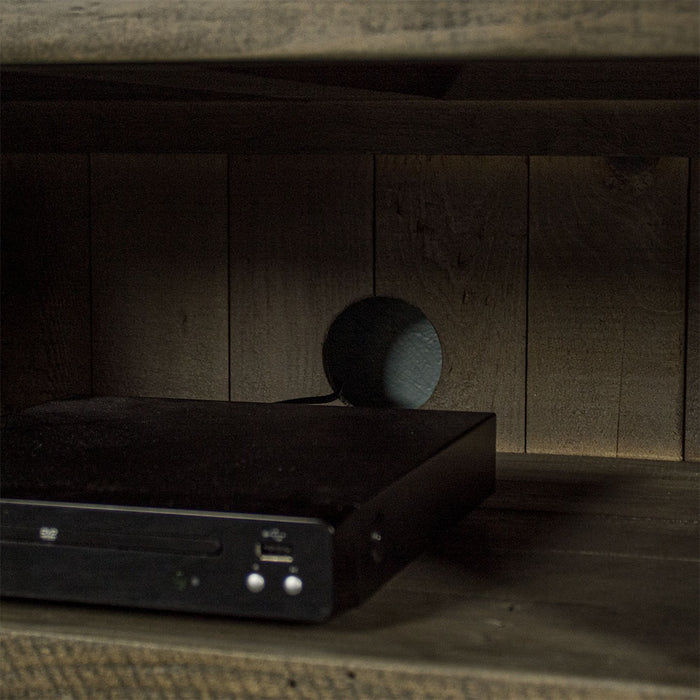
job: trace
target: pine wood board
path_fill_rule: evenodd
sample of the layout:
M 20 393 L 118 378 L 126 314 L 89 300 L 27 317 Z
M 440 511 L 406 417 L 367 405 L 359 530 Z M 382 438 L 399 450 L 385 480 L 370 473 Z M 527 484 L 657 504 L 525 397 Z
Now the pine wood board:
M 685 247 L 687 215 L 688 163 L 683 159 L 588 159 L 531 158 L 527 418 L 527 449 L 532 452 L 681 459 L 683 412 L 683 355 L 685 324 Z
M 549 60 L 482 60 L 467 61 L 455 66 L 451 82 L 442 95 L 443 99 L 589 99 L 627 100 L 632 99 L 697 99 L 699 89 L 697 75 L 700 59 L 696 56 L 680 59 L 634 58 L 607 59 L 599 57 Z
M 697 698 L 698 638 L 697 555 L 697 465 L 666 462 L 522 455 L 499 455 L 496 493 L 438 543 L 432 552 L 412 564 L 362 606 L 317 627 L 5 601 L 1 612 L 5 687 L 71 692 L 174 693 L 191 691 L 279 697 L 336 697 L 341 694 L 418 697 L 562 697 L 621 698 L 644 697 Z
M 498 449 L 516 451 L 524 449 L 525 363 L 527 251 L 527 160 L 516 157 L 485 158 L 445 156 L 385 156 L 376 158 L 376 294 L 400 297 L 418 306 L 437 329 L 443 353 L 442 377 L 426 408 L 495 411 L 498 416 Z
M 660 700 L 694 700 L 698 694 L 690 687 L 680 688 L 655 684 L 611 682 L 514 672 L 496 672 L 463 666 L 449 669 L 413 664 L 400 667 L 373 662 L 301 660 L 167 647 L 124 643 L 109 643 L 53 634 L 10 633 L 0 633 L 0 648 L 3 656 L 4 688 L 20 697 L 63 697 L 67 692 L 76 697 L 120 697 L 136 695 L 142 698 L 183 697 L 218 697 L 327 700 L 344 697 L 440 698 L 446 700 L 516 699 L 529 696 L 546 699 L 607 700 L 627 700 L 650 697 Z
M 0 105 L 3 127 L 0 137 L 4 152 L 141 152 L 145 153 L 192 152 L 255 154 L 309 153 L 523 155 L 694 156 L 700 148 L 698 99 L 664 100 L 438 100 L 412 99 L 365 101 L 270 100 L 238 101 L 154 101 L 146 100 L 58 100 L 6 101 Z
M 684 458 L 688 460 L 700 460 L 700 200 L 700 158 L 691 159 L 689 217 L 687 301 L 686 377 L 685 430 Z
M 432 65 L 418 67 L 378 63 L 277 63 L 244 61 L 218 64 L 199 63 L 117 64 L 2 66 L 5 99 L 40 99 L 44 94 L 54 99 L 73 99 L 77 93 L 84 99 L 212 100 L 249 100 L 253 98 L 276 100 L 399 100 L 419 97 L 412 91 L 425 87 L 434 92 L 435 86 L 427 87 L 430 79 L 444 80 L 455 70 Z M 667 87 L 665 96 L 676 97 Z M 680 62 L 681 74 L 686 62 Z
M 277 401 L 330 394 L 331 388 L 324 374 L 322 349 L 326 333 L 336 315 L 352 302 L 372 294 L 372 157 L 365 155 L 324 155 L 230 157 L 230 228 L 231 234 L 230 275 L 230 352 L 231 400 Z
M 142 155 L 136 154 L 92 155 L 92 281 L 94 394 L 106 394 L 218 399 L 228 398 L 227 165 L 225 156 L 176 154 Z
M 87 156 L 71 154 L 4 155 L 2 162 L 2 408 L 9 411 L 73 394 L 88 394 L 91 390 L 90 308 L 89 169 Z
M 638 520 L 647 519 L 652 526 L 655 518 L 667 521 L 677 520 L 693 522 L 697 520 L 700 508 L 694 496 L 698 481 L 698 465 L 676 461 L 659 461 L 644 459 L 628 459 L 537 454 L 502 454 L 497 456 L 497 494 L 487 504 L 498 503 L 500 508 L 517 509 L 523 499 L 532 510 L 557 513 L 587 513 L 599 516 L 617 515 Z
M 698 19 L 697 6 L 692 0 L 613 0 L 604 3 L 588 0 L 568 0 L 564 3 L 538 2 L 535 6 L 528 0 L 515 0 L 505 3 L 488 0 L 472 0 L 468 3 L 443 0 L 385 1 L 355 0 L 292 0 L 260 3 L 255 0 L 200 0 L 196 3 L 170 0 L 94 0 L 87 7 L 34 0 L 9 0 L 4 4 L 0 59 L 4 63 L 166 61 L 246 59 L 421 58 L 440 59 L 471 56 L 494 56 L 516 58 L 535 56 L 550 58 L 589 56 L 673 56 L 697 54 Z
M 364 101 L 414 99 L 485 100 L 552 100 L 556 99 L 601 100 L 698 99 L 700 90 L 697 79 L 700 56 L 677 58 L 605 58 L 542 60 L 475 59 L 458 61 L 233 61 L 212 63 L 82 64 L 1 65 L 4 100 L 75 99 L 78 94 L 81 100 L 143 99 L 150 100 L 269 100 Z

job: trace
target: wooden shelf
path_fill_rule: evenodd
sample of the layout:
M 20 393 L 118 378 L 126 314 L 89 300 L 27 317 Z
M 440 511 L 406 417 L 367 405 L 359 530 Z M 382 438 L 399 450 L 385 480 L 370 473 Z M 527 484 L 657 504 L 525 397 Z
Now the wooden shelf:
M 695 0 L 609 0 L 605 2 L 586 0 L 549 1 L 511 0 L 506 3 L 489 0 L 453 1 L 345 0 L 200 0 L 196 2 L 164 0 L 95 0 L 84 5 L 65 2 L 48 3 L 37 0 L 9 0 L 4 3 L 0 58 L 4 64 L 19 63 L 230 60 L 235 59 L 383 59 L 424 58 L 439 59 L 498 57 L 685 56 L 698 53 L 698 9 Z
M 2 108 L 3 124 L 2 144 L 4 152 L 177 152 L 257 154 L 304 153 L 402 153 L 496 155 L 599 155 L 622 156 L 643 153 L 647 156 L 671 155 L 690 156 L 698 149 L 698 103 L 690 100 L 608 101 L 465 101 L 435 102 L 403 100 L 397 103 L 386 101 L 281 104 L 277 102 L 211 102 L 193 103 L 20 101 L 6 103 Z
M 9 698 L 24 693 L 36 697 L 131 696 L 324 697 L 521 697 L 527 694 L 562 697 L 698 697 L 698 465 L 689 463 L 539 456 L 500 455 L 497 492 L 436 546 L 435 550 L 407 568 L 364 605 L 320 626 L 285 625 L 192 616 L 4 601 L 2 608 L 2 683 Z
M 637 288 L 600 281 L 598 258 L 624 251 L 615 217 L 595 213 L 604 208 L 624 212 L 642 256 L 613 269 L 683 280 L 668 262 L 686 255 L 680 226 L 658 224 L 671 243 L 662 245 L 650 220 L 687 222 L 678 198 L 697 191 L 698 163 L 665 160 L 652 177 L 640 159 L 629 173 L 585 158 L 551 163 L 536 156 L 695 156 L 698 151 L 698 8 L 696 0 L 469 0 L 126 0 L 80 3 L 6 0 L 0 30 L 3 144 L 4 167 L 9 224 L 30 275 L 14 281 L 27 301 L 9 306 L 2 328 L 19 329 L 14 370 L 2 376 L 24 401 L 29 390 L 89 390 L 91 380 L 132 382 L 155 377 L 155 394 L 225 389 L 231 384 L 228 324 L 257 329 L 257 310 L 209 322 L 213 295 L 206 291 L 208 366 L 197 348 L 196 369 L 215 367 L 206 377 L 181 368 L 158 343 L 175 336 L 176 357 L 190 357 L 185 325 L 168 327 L 157 304 L 151 308 L 158 340 L 149 356 L 195 386 L 174 385 L 130 359 L 121 347 L 89 346 L 91 313 L 125 338 L 133 326 L 122 308 L 115 325 L 100 304 L 134 286 L 120 280 L 120 258 L 105 243 L 131 235 L 119 212 L 153 208 L 124 185 L 135 175 L 145 183 L 175 182 L 172 196 L 213 242 L 194 254 L 218 271 L 218 309 L 229 309 L 227 273 L 249 290 L 246 274 L 223 269 L 228 227 L 275 239 L 280 231 L 228 216 L 230 193 L 275 192 L 272 203 L 299 200 L 289 182 L 313 182 L 323 215 L 353 262 L 342 282 L 320 285 L 335 306 L 373 289 L 430 303 L 434 279 L 410 272 L 422 253 L 422 237 L 406 246 L 412 219 L 397 223 L 385 191 L 403 192 L 406 202 L 455 201 L 459 224 L 444 241 L 459 252 L 466 241 L 491 265 L 481 277 L 450 259 L 443 278 L 528 280 L 529 334 L 526 348 L 520 292 L 487 285 L 485 297 L 516 301 L 479 314 L 481 296 L 468 308 L 482 320 L 474 347 L 506 348 L 502 363 L 468 355 L 461 336 L 455 336 L 453 357 L 466 353 L 457 368 L 488 377 L 477 387 L 479 404 L 499 386 L 498 412 L 511 434 L 503 449 L 522 448 L 524 401 L 528 399 L 528 446 L 561 450 L 567 436 L 584 436 L 569 449 L 697 458 L 697 380 L 696 265 L 688 267 L 686 318 L 669 282 L 659 311 L 639 313 L 637 347 L 614 320 L 575 351 L 584 393 L 550 371 L 562 359 L 549 354 L 549 284 L 581 237 L 590 267 L 565 270 L 563 296 L 581 319 L 598 318 L 567 286 L 585 269 L 594 294 L 624 308 L 638 308 Z M 4 600 L 0 609 L 0 695 L 31 697 L 463 697 L 698 698 L 698 463 L 505 454 L 499 460 L 497 491 L 485 504 L 362 606 L 319 627 Z M 306 266 L 325 257 L 302 210 L 282 216 Z M 583 336 L 555 296 L 565 353 Z M 446 329 L 459 326 L 468 285 L 440 313 Z M 45 270 L 34 241 L 53 241 L 46 231 L 59 232 L 56 259 Z M 630 369 L 607 395 L 595 384 L 619 365 Z M 690 197 L 689 262 L 697 249 L 697 198 Z M 167 204 L 145 223 L 156 233 L 171 228 Z M 473 220 L 496 221 L 496 255 Z M 248 249 L 256 267 L 272 260 L 263 238 Z M 387 247 L 372 261 L 374 211 Z M 561 434 L 549 435 L 552 410 L 570 418 Z M 45 305 L 56 272 L 60 313 Z M 649 213 L 632 200 L 652 182 Z M 447 154 L 514 158 L 440 161 Z M 174 277 L 187 248 L 174 239 Z M 415 220 L 441 229 L 440 214 L 423 214 Z M 300 342 L 296 334 L 276 344 L 285 354 Z M 286 316 L 286 285 L 272 294 Z M 469 178 L 472 201 L 451 184 Z M 506 199 L 481 203 L 482 187 Z M 454 393 L 440 399 L 449 407 L 468 398 Z M 341 153 L 347 173 L 330 179 Z M 310 341 L 294 358 L 316 358 Z M 285 397 L 310 393 L 280 384 Z M 200 317 L 190 298 L 183 319 Z M 317 174 L 320 153 L 334 168 Z M 553 409 L 550 397 L 564 395 L 569 402 Z M 530 352 L 529 377 L 519 363 Z M 532 237 L 525 265 L 524 232 Z M 452 386 L 468 384 L 457 370 Z M 548 254 L 556 233 L 558 257 Z M 657 329 L 660 312 L 671 324 Z

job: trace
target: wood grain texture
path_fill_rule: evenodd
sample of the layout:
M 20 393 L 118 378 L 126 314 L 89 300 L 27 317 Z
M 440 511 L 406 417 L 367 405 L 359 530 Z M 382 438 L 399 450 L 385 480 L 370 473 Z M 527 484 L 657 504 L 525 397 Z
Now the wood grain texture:
M 309 153 L 467 154 L 474 155 L 601 155 L 694 156 L 700 148 L 700 107 L 697 100 L 401 100 L 365 101 L 151 101 L 145 100 L 79 101 L 44 100 L 3 102 L 0 106 L 3 127 L 0 137 L 3 149 L 18 152 L 194 152 L 256 154 Z
M 443 349 L 442 377 L 426 408 L 496 411 L 498 418 L 498 450 L 523 451 L 525 391 L 527 160 L 507 157 L 479 158 L 469 157 L 385 156 L 377 158 L 376 243 L 376 293 L 402 298 L 418 306 L 435 326 Z
M 17 409 L 68 395 L 89 393 L 91 388 L 90 342 L 89 209 L 89 172 L 87 155 L 23 155 L 3 154 L 2 163 L 2 411 Z
M 697 79 L 699 60 L 696 56 L 682 59 L 626 58 L 607 59 L 597 58 L 566 60 L 473 60 L 453 65 L 453 78 L 441 96 L 445 99 L 536 99 L 540 100 L 565 99 L 647 100 L 652 99 L 697 99 L 700 88 Z
M 527 442 L 528 451 L 680 459 L 682 450 L 686 208 L 688 164 L 686 159 L 598 159 L 532 158 L 531 163 Z
M 686 463 L 520 455 L 500 455 L 496 493 L 437 544 L 430 554 L 416 561 L 361 606 L 319 626 L 299 626 L 191 616 L 5 602 L 2 609 L 2 679 L 8 693 L 23 688 L 35 693 L 157 696 L 190 693 L 267 697 L 626 698 L 697 698 L 698 638 L 697 553 L 697 467 Z
M 93 250 L 93 331 L 94 391 L 98 394 L 161 396 L 188 398 L 226 399 L 228 395 L 227 201 L 226 156 L 118 154 L 92 156 Z
M 298 58 L 446 58 L 472 56 L 541 57 L 680 55 L 697 54 L 698 21 L 697 4 L 691 0 L 606 0 L 568 0 L 564 3 L 518 0 L 503 3 L 492 0 L 471 0 L 467 3 L 450 0 L 385 0 L 381 2 L 349 0 L 293 0 L 265 2 L 254 0 L 201 0 L 197 3 L 167 0 L 94 0 L 87 6 L 43 2 L 39 0 L 9 0 L 4 4 L 0 59 L 3 63 L 171 61 L 247 58 L 287 59 Z
M 696 158 L 691 161 L 689 216 L 687 302 L 686 376 L 685 431 L 684 458 L 688 460 L 700 460 L 700 200 L 700 159 Z
M 530 696 L 548 700 L 636 700 L 640 698 L 663 700 L 693 700 L 697 697 L 692 688 L 558 678 L 554 676 L 531 676 L 519 672 L 501 674 L 477 669 L 382 665 L 365 661 L 344 663 L 298 661 L 287 658 L 262 658 L 161 646 L 137 647 L 128 643 L 95 641 L 73 636 L 0 632 L 1 667 L 4 680 L 1 686 L 13 697 L 49 698 L 54 697 L 125 697 L 137 695 L 145 699 L 168 697 L 204 697 L 329 700 L 340 698 L 403 698 L 410 699 L 439 698 L 446 700 L 516 699 Z
M 476 59 L 462 61 L 236 61 L 212 63 L 5 65 L 0 66 L 4 100 L 80 99 L 85 100 L 133 99 L 138 100 L 268 100 L 365 101 L 410 99 L 503 100 L 603 99 L 608 100 L 671 100 L 698 99 L 700 90 L 697 79 L 700 56 L 675 58 L 577 59 L 540 60 Z
M 277 156 L 232 157 L 230 171 L 230 214 L 231 400 L 274 401 L 329 394 L 331 390 L 323 372 L 322 347 L 327 329 L 337 314 L 353 301 L 372 294 L 372 156 Z
M 451 66 L 413 65 L 374 63 L 243 62 L 216 64 L 117 64 L 1 66 L 4 99 L 75 99 L 76 95 L 89 100 L 128 99 L 169 100 L 237 100 L 263 99 L 274 100 L 372 100 L 417 98 L 425 89 L 434 97 L 440 85 L 450 80 L 454 70 Z M 678 69 L 683 77 L 686 61 L 662 62 Z M 665 97 L 674 99 L 679 91 L 668 91 L 668 82 Z M 669 81 L 672 86 L 679 83 L 677 78 Z

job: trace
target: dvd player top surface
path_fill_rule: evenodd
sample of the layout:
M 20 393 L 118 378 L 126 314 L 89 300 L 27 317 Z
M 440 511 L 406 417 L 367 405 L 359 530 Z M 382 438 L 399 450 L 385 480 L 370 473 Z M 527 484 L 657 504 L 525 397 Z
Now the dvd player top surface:
M 275 514 L 320 517 L 333 524 L 493 414 L 429 410 L 250 403 L 171 399 L 101 397 L 50 402 L 7 417 L 2 432 L 2 496 L 6 498 Z

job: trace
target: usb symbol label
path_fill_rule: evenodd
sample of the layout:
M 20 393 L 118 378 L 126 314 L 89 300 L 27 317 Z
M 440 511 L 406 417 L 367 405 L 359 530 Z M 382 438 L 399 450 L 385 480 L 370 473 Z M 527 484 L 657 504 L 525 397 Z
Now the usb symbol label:
M 44 526 L 39 529 L 39 537 L 42 541 L 49 542 L 56 542 L 59 532 L 58 528 L 54 527 L 48 527 Z

